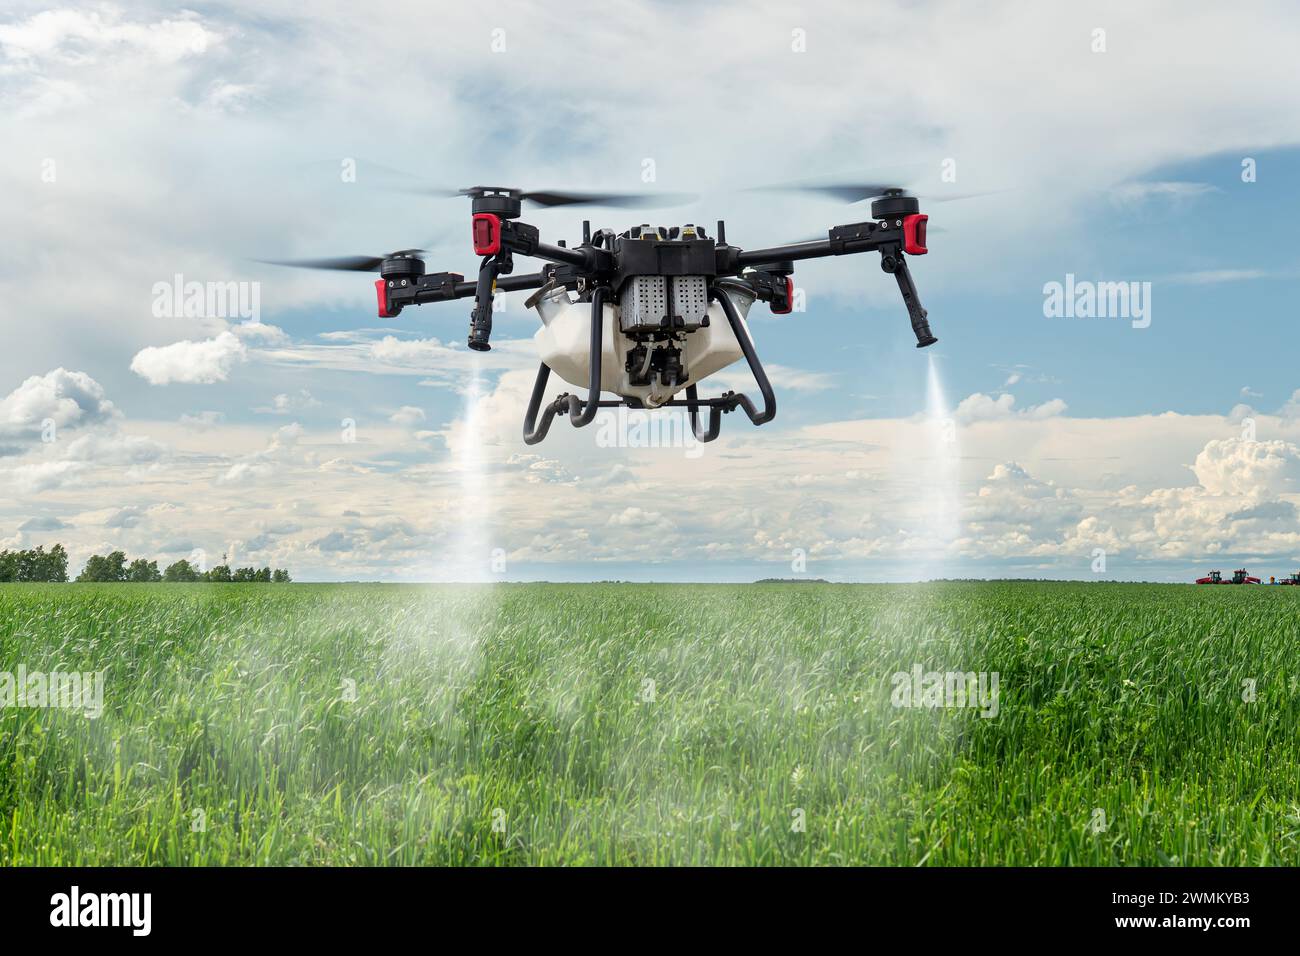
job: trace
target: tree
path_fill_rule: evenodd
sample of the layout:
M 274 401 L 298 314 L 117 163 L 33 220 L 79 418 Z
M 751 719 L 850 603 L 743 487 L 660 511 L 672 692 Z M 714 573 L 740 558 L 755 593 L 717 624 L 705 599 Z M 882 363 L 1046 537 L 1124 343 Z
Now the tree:
M 148 583 L 160 581 L 161 576 L 158 570 L 156 561 L 149 561 L 143 558 L 139 558 L 132 561 L 126 575 L 126 580 L 137 583 Z
M 57 583 L 66 583 L 68 579 L 67 569 L 68 561 L 68 554 L 61 544 L 57 543 L 51 547 L 50 551 L 45 553 L 41 566 L 41 575 L 38 580 Z
M 0 582 L 67 582 L 67 553 L 61 544 L 54 544 L 48 552 L 41 546 L 30 550 L 12 551 L 8 550 L 0 551 Z
M 286 583 L 291 581 L 289 571 L 282 569 L 243 567 L 233 571 L 225 561 L 206 572 L 201 572 L 184 558 L 173 563 L 160 574 L 157 560 L 138 558 L 128 562 L 124 551 L 116 550 L 106 555 L 91 555 L 76 578 L 77 582 L 227 582 Z M 55 543 L 47 551 L 44 545 L 25 550 L 0 549 L 0 582 L 68 582 L 68 553 L 61 544 Z
M 184 558 L 168 566 L 163 573 L 163 581 L 170 582 L 192 583 L 202 580 L 200 573 Z
M 92 555 L 77 578 L 77 582 L 120 582 L 126 580 L 125 553 L 119 550 L 111 552 L 108 556 Z

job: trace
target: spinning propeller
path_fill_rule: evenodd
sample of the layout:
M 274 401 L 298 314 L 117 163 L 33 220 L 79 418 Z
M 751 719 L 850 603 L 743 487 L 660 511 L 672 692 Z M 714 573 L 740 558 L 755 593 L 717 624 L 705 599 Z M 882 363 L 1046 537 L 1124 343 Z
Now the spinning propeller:
M 383 256 L 350 256 L 309 259 L 295 259 L 255 260 L 265 264 L 336 271 L 361 272 L 379 272 L 382 264 L 388 260 L 398 258 L 418 258 L 428 253 L 426 249 L 405 249 L 395 251 Z
M 567 206 L 645 207 L 658 208 L 682 205 L 692 201 L 696 198 L 693 194 L 675 193 L 574 192 L 554 190 L 523 190 L 506 187 L 490 187 L 480 186 L 458 189 L 439 187 L 403 187 L 402 191 L 447 198 L 466 196 L 477 198 L 485 193 L 497 193 L 544 208 Z
M 812 182 L 808 183 L 793 183 L 755 187 L 755 191 L 773 192 L 784 191 L 820 194 L 850 204 L 871 200 L 887 198 L 917 197 L 908 188 L 897 185 L 889 185 L 877 182 L 831 183 Z M 937 195 L 927 194 L 916 198 L 924 198 L 929 204 L 982 197 L 996 194 L 1004 190 L 992 190 L 974 193 Z

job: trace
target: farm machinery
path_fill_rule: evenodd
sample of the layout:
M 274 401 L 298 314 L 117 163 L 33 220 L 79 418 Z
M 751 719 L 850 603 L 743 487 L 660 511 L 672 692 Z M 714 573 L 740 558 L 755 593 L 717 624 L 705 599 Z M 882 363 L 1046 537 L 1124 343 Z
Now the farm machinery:
M 1261 578 L 1249 576 L 1245 569 L 1236 569 L 1230 579 L 1225 579 L 1218 570 L 1211 570 L 1206 577 L 1198 578 L 1195 584 L 1261 584 Z

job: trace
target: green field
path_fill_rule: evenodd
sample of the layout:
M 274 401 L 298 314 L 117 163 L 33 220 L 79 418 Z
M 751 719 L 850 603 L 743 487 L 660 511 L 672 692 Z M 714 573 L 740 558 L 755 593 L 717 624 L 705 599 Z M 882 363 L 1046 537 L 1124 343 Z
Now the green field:
M 1291 864 L 1300 861 L 1300 589 L 1099 584 L 952 584 L 920 585 L 515 585 L 444 587 L 361 585 L 0 585 L 0 671 L 105 670 L 104 714 L 13 707 L 0 710 L 0 864 Z M 891 674 L 921 668 L 999 674 L 998 716 L 985 720 L 973 708 L 895 708 Z

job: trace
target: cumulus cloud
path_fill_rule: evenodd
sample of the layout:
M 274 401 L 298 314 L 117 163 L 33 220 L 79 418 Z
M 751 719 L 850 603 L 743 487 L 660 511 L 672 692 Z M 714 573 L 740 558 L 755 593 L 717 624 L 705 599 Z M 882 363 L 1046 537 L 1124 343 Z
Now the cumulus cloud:
M 69 371 L 61 367 L 40 376 L 31 376 L 0 401 L 0 434 L 11 435 L 39 432 L 47 419 L 59 427 L 101 424 L 115 420 L 119 415 L 112 402 L 108 401 L 101 385 L 84 372 Z
M 269 344 L 277 344 L 289 341 L 290 337 L 280 327 L 251 320 L 231 326 L 230 331 L 241 339 L 265 342 Z
M 247 349 L 239 338 L 228 330 L 211 339 L 198 341 L 185 340 L 161 347 L 147 347 L 136 354 L 131 363 L 131 370 L 152 384 L 163 385 L 171 383 L 206 384 L 225 381 L 234 365 L 247 359 Z
M 39 516 L 30 518 L 19 525 L 19 531 L 48 531 L 65 529 L 70 526 L 54 516 Z
M 284 465 L 294 459 L 299 440 L 305 432 L 300 423 L 294 422 L 280 427 L 274 432 L 263 450 L 244 456 L 230 465 L 217 480 L 218 484 L 238 484 L 248 481 L 264 479 L 274 474 Z
M 344 552 L 353 550 L 358 544 L 353 537 L 343 532 L 334 531 L 314 541 L 312 546 L 320 551 L 329 552 Z
M 1068 407 L 1062 399 L 1052 399 L 1035 406 L 1031 406 L 1021 410 L 1015 408 L 1016 401 L 1013 395 L 1006 393 L 1000 394 L 996 399 L 984 393 L 974 393 L 961 401 L 956 408 L 954 416 L 958 422 L 965 424 L 981 421 L 1005 419 L 1014 415 L 1034 419 L 1044 419 L 1064 414 Z
M 1296 491 L 1300 480 L 1300 446 L 1282 440 L 1252 441 L 1234 438 L 1210 441 L 1197 456 L 1192 468 L 1200 485 L 1212 494 L 1263 496 L 1277 495 Z
M 84 462 L 56 460 L 21 465 L 9 470 L 9 476 L 15 488 L 21 493 L 34 494 L 52 490 L 74 482 L 88 469 Z
M 104 525 L 109 528 L 134 528 L 144 519 L 144 510 L 139 507 L 133 506 L 117 510 L 105 520 Z
M 157 462 L 166 457 L 169 451 L 165 444 L 145 436 L 113 433 L 96 433 L 84 434 L 69 443 L 63 455 L 68 460 L 103 466 L 121 466 L 144 465 Z

